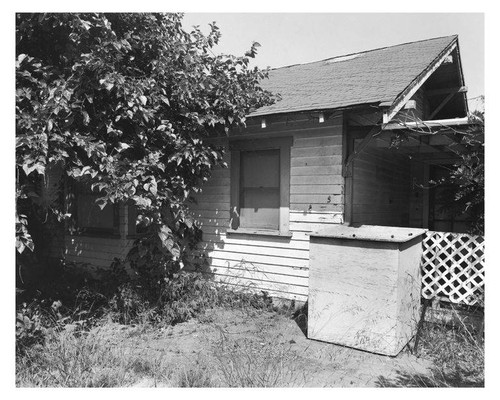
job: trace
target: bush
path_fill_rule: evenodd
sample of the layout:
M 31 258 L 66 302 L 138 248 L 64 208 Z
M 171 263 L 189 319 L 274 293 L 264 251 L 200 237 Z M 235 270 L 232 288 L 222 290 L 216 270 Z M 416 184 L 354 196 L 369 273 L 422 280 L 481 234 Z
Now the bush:
M 238 291 L 231 287 L 208 279 L 206 275 L 196 272 L 184 272 L 172 274 L 167 278 L 161 286 L 161 294 L 159 300 L 159 313 L 162 317 L 164 322 L 171 324 L 179 323 L 201 315 L 207 310 L 217 307 L 242 308 L 267 309 L 277 309 L 272 305 L 272 300 L 265 292 L 257 293 L 250 293 L 246 291 Z
M 20 354 L 24 354 L 27 349 L 34 345 L 43 343 L 45 336 L 44 324 L 42 321 L 42 315 L 39 304 L 35 303 L 29 306 L 24 302 L 16 314 L 16 353 Z
M 86 331 L 100 323 L 103 318 L 123 324 L 164 324 L 171 325 L 183 322 L 195 317 L 202 318 L 205 311 L 217 307 L 277 310 L 271 299 L 265 292 L 253 293 L 242 291 L 235 291 L 233 287 L 215 282 L 202 273 L 194 272 L 183 272 L 170 274 L 165 278 L 155 282 L 150 279 L 133 279 L 126 274 L 122 264 L 116 261 L 110 271 L 97 270 L 93 276 L 81 269 L 63 264 L 55 264 L 43 274 L 37 274 L 36 278 L 24 282 L 23 287 L 18 291 L 16 313 L 16 349 L 21 353 L 36 344 L 43 344 L 48 330 L 57 330 Z

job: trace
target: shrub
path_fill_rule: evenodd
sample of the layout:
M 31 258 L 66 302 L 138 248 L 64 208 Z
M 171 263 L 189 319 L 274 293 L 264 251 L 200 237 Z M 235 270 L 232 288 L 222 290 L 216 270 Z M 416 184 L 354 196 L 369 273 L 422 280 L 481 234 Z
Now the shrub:
M 16 315 L 16 353 L 25 354 L 26 349 L 36 344 L 43 343 L 45 336 L 44 325 L 42 321 L 42 314 L 39 306 L 36 302 L 29 306 L 24 302 Z

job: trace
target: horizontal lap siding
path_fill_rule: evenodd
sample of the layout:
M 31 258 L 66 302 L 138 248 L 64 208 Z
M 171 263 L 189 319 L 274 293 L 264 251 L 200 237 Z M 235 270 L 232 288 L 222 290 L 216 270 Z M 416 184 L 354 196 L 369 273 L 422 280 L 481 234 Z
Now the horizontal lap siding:
M 124 258 L 132 246 L 133 240 L 122 239 L 118 238 L 101 238 L 86 236 L 71 236 L 67 235 L 65 239 L 65 244 L 64 257 L 69 261 L 80 263 L 88 263 L 96 266 L 105 268 L 109 267 L 115 258 Z
M 230 198 L 230 169 L 218 168 L 196 197 L 197 203 L 191 207 L 193 216 L 198 220 L 203 232 L 203 239 L 199 246 L 200 254 L 204 254 L 216 279 L 238 288 L 247 288 L 255 291 L 264 290 L 273 296 L 306 301 L 308 292 L 309 248 L 309 235 L 311 231 L 325 228 L 329 225 L 341 223 L 343 210 L 343 179 L 341 175 L 342 151 L 342 120 L 339 116 L 334 123 L 322 128 L 295 130 L 290 135 L 294 135 L 294 144 L 291 150 L 290 197 L 290 224 L 291 238 L 245 234 L 228 234 Z
M 81 235 L 65 235 L 64 242 L 64 247 L 62 251 L 62 257 L 71 262 L 89 264 L 97 267 L 106 268 L 110 267 L 115 258 L 124 259 L 131 248 L 133 243 L 133 239 L 126 239 L 128 224 L 128 217 L 125 207 L 120 207 L 119 228 L 122 237 L 101 237 Z

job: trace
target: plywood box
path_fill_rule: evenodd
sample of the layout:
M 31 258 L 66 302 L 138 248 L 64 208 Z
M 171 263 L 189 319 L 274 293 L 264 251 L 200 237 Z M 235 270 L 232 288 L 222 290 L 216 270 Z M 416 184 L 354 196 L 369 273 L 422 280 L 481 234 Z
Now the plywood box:
M 309 303 L 308 308 L 308 338 L 349 346 L 376 353 L 396 356 L 415 334 L 419 316 L 421 283 L 419 266 L 422 249 L 422 236 L 425 229 L 402 228 L 364 225 L 357 227 L 338 225 L 310 235 Z

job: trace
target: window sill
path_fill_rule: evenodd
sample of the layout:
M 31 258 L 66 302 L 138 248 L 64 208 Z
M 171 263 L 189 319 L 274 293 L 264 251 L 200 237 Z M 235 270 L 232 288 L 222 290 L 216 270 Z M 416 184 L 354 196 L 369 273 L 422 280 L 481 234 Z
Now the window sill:
M 268 236 L 288 238 L 292 238 L 292 233 L 289 231 L 282 232 L 278 230 L 270 230 L 246 228 L 238 228 L 237 230 L 231 229 L 227 229 L 227 235 L 249 235 L 264 236 Z
M 119 239 L 122 237 L 118 234 L 103 232 L 77 232 L 71 233 L 72 232 L 68 233 L 68 236 L 73 237 L 87 237 L 104 238 L 115 239 Z

